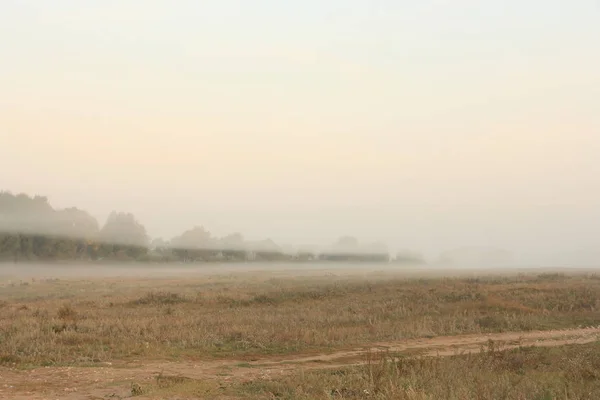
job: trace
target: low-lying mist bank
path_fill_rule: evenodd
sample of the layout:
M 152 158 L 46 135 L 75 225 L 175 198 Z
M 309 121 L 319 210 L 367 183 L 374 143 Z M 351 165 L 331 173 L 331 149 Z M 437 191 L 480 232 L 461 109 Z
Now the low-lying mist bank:
M 164 264 L 154 263 L 91 263 L 58 262 L 54 263 L 0 263 L 0 279 L 51 278 L 101 278 L 105 277 L 152 278 L 168 278 L 239 274 L 265 274 L 291 276 L 346 275 L 388 275 L 402 277 L 452 277 L 486 275 L 511 275 L 529 273 L 590 273 L 600 272 L 600 266 L 594 267 L 517 266 L 513 267 L 455 267 L 412 265 L 399 265 L 392 263 L 338 263 L 334 262 L 314 263 L 260 263 L 219 263 L 197 264 L 173 263 Z

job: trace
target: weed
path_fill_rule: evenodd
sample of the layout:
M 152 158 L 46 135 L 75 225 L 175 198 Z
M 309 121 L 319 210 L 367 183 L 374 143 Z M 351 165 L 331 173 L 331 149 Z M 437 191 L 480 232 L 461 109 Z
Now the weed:
M 137 299 L 130 302 L 130 304 L 135 305 L 172 305 L 176 304 L 185 303 L 189 301 L 187 298 L 177 293 L 160 291 L 156 292 L 152 291 L 147 293 L 143 296 Z
M 15 364 L 19 363 L 21 361 L 19 357 L 13 354 L 0 354 L 0 365 L 4 365 Z
M 59 319 L 64 320 L 73 320 L 77 319 L 78 315 L 77 311 L 71 306 L 67 304 L 63 304 L 58 310 L 57 315 Z
M 131 393 L 132 397 L 139 396 L 143 395 L 145 392 L 141 385 L 135 382 L 132 382 L 131 387 Z

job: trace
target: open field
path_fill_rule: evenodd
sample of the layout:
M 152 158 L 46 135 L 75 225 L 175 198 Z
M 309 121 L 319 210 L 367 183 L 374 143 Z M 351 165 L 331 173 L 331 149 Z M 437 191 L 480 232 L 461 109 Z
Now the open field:
M 486 274 L 462 271 L 420 273 L 416 270 L 388 271 L 360 268 L 301 269 L 297 267 L 266 271 L 226 268 L 209 272 L 187 269 L 146 273 L 137 268 L 116 273 L 116 269 L 75 274 L 56 269 L 3 270 L 0 289 L 0 398 L 24 399 L 61 398 L 75 399 L 108 398 L 255 398 L 307 399 L 318 398 L 479 399 L 512 398 L 567 399 L 600 398 L 600 354 L 597 340 L 600 333 L 600 276 L 591 271 L 566 274 L 553 272 Z

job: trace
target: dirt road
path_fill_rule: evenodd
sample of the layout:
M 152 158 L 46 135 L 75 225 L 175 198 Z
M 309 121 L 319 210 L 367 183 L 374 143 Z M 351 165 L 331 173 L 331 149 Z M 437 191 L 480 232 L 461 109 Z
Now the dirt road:
M 144 385 L 155 381 L 158 375 L 217 381 L 223 385 L 234 382 L 274 378 L 301 369 L 335 368 L 364 363 L 367 354 L 382 351 L 413 355 L 446 356 L 470 352 L 477 352 L 491 340 L 497 348 L 507 349 L 522 346 L 558 346 L 568 344 L 581 344 L 595 341 L 600 338 L 600 327 L 569 330 L 553 331 L 518 332 L 480 335 L 470 335 L 413 339 L 384 343 L 372 343 L 366 347 L 317 355 L 298 355 L 286 357 L 271 357 L 247 361 L 240 360 L 180 361 L 175 362 L 149 361 L 134 363 L 117 362 L 96 367 L 42 367 L 30 370 L 19 370 L 2 367 L 0 371 L 0 399 L 26 400 L 59 399 L 75 400 L 84 399 L 122 399 L 130 397 L 133 383 Z

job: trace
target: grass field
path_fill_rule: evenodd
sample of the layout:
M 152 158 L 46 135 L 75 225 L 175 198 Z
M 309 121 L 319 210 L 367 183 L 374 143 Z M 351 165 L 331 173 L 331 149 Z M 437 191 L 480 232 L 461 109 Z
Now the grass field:
M 297 276 L 286 274 L 243 273 L 181 278 L 124 278 L 3 280 L 0 289 L 0 363 L 5 369 L 26 371 L 42 367 L 104 368 L 107 364 L 236 361 L 227 368 L 256 370 L 256 360 L 328 354 L 383 343 L 459 335 L 598 327 L 600 323 L 600 275 L 555 273 L 472 277 L 405 277 L 386 273 Z M 590 343 L 581 346 L 503 351 L 488 348 L 485 353 L 441 358 L 408 358 L 374 353 L 356 367 L 331 366 L 321 369 L 286 368 L 286 373 L 265 380 L 258 376 L 228 381 L 225 389 L 212 393 L 217 380 L 163 379 L 143 385 L 151 389 L 132 394 L 164 396 L 179 394 L 186 396 L 307 399 L 312 398 L 490 399 L 564 399 L 598 398 L 585 393 L 599 394 L 595 370 L 600 370 L 598 344 Z M 206 391 L 200 396 L 198 384 Z
M 242 383 L 233 388 L 232 392 L 251 397 L 290 399 L 328 399 L 335 398 L 358 399 L 404 399 L 408 400 L 443 399 L 453 400 L 474 399 L 525 399 L 540 400 L 563 399 L 600 399 L 600 345 L 595 343 L 585 345 L 542 348 L 523 348 L 507 351 L 498 351 L 489 346 L 477 354 L 447 357 L 395 358 L 388 354 L 373 355 L 364 366 L 343 368 L 316 370 L 304 373 L 298 373 L 272 381 L 258 381 Z M 194 382 L 180 384 L 180 390 L 193 394 Z

